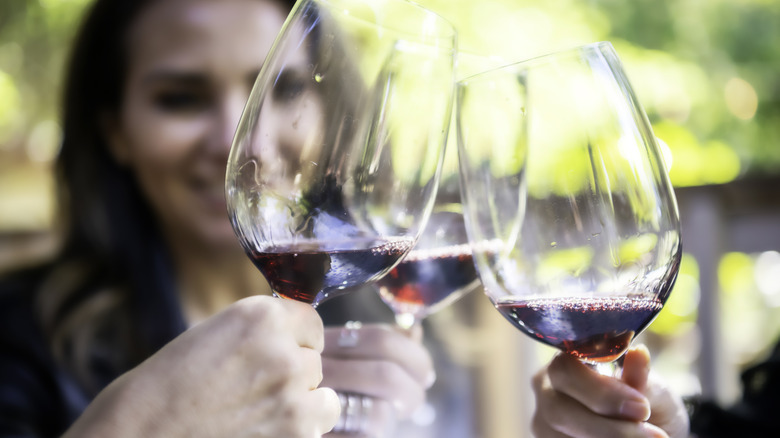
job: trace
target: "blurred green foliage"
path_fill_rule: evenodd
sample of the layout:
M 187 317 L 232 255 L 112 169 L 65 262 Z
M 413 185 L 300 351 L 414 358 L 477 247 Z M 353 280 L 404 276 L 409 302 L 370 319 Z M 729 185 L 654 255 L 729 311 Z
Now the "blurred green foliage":
M 56 147 L 30 144 L 37 139 L 33 134 L 38 125 L 57 119 L 59 106 L 59 85 L 61 81 L 63 61 L 66 55 L 71 38 L 87 0 L 3 0 L 0 4 L 0 163 L 7 157 L 17 156 L 20 151 L 27 152 L 28 158 L 35 161 L 48 160 L 56 153 Z M 49 142 L 58 141 L 57 137 L 38 135 L 37 140 Z M 42 150 L 51 151 L 48 155 L 41 155 Z
M 780 2 L 773 0 L 500 0 L 478 2 L 463 0 L 419 0 L 421 4 L 430 7 L 453 22 L 460 31 L 461 48 L 469 52 L 498 55 L 508 61 L 522 60 L 548 52 L 601 40 L 611 40 L 623 60 L 633 85 L 654 126 L 655 133 L 670 149 L 670 175 L 675 186 L 719 184 L 741 177 L 780 173 L 780 43 Z
M 475 53 L 497 55 L 510 62 L 598 40 L 611 40 L 623 59 L 640 101 L 645 107 L 658 135 L 671 150 L 671 176 L 676 186 L 724 183 L 739 177 L 780 172 L 780 25 L 780 1 L 766 0 L 418 0 L 454 23 L 459 31 L 461 49 Z M 0 4 L 0 163 L 13 164 L 23 160 L 45 162 L 56 155 L 58 140 L 57 125 L 62 67 L 74 31 L 89 0 L 3 0 Z
M 679 272 L 674 288 L 674 292 L 670 294 L 665 306 L 647 330 L 662 335 L 673 335 L 688 329 L 696 320 L 698 313 L 698 306 L 700 298 L 699 277 L 699 267 L 697 261 L 692 255 L 684 253 L 682 258 Z
M 720 314 L 721 326 L 729 329 L 721 330 L 728 357 L 741 366 L 751 361 L 774 345 L 777 339 L 777 334 L 780 329 L 780 289 L 776 287 L 780 268 L 780 255 L 775 250 L 763 253 L 751 254 L 732 252 L 724 254 L 719 263 L 717 272 L 720 286 Z

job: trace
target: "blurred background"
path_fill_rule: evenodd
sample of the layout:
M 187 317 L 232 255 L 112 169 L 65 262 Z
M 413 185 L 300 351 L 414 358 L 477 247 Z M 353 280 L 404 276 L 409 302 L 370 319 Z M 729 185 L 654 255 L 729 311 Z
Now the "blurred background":
M 780 335 L 780 34 L 780 1 L 768 0 L 420 0 L 452 22 L 459 29 L 461 49 L 514 61 L 594 41 L 610 40 L 624 62 L 633 85 L 652 122 L 656 135 L 668 146 L 670 174 L 677 193 L 683 224 L 684 256 L 680 274 L 668 304 L 641 339 L 651 347 L 655 367 L 683 396 L 701 395 L 727 404 L 739 394 L 739 371 L 765 355 Z M 51 170 L 60 142 L 59 107 L 61 75 L 69 43 L 89 0 L 3 0 L 0 4 L 0 271 L 26 264 L 46 255 L 56 244 L 55 190 Z M 484 296 L 475 293 L 429 319 L 454 359 L 473 376 L 478 437 L 527 437 L 527 423 L 533 408 L 527 379 L 555 352 L 526 338 L 495 313 Z

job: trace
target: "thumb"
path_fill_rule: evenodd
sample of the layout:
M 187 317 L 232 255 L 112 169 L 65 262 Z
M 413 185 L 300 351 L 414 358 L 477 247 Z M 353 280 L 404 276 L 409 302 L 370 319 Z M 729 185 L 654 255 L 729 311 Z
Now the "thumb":
M 640 345 L 630 349 L 625 355 L 623 363 L 622 375 L 622 379 L 625 383 L 643 393 L 647 386 L 650 369 L 650 353 L 646 346 Z

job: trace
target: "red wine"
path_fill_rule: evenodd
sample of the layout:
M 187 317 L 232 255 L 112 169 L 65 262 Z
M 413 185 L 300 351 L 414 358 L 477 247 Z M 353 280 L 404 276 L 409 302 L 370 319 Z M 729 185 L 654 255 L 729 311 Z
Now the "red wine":
M 453 294 L 468 289 L 477 279 L 477 273 L 474 265 L 470 246 L 465 244 L 442 248 L 414 250 L 384 277 L 377 281 L 380 293 L 385 302 L 398 313 L 408 313 L 421 316 L 432 307 L 440 303 Z
M 618 358 L 625 352 L 634 336 L 639 333 L 648 325 L 663 306 L 663 302 L 657 299 L 618 297 L 596 297 L 592 298 L 543 298 L 527 300 L 516 299 L 499 301 L 496 306 L 500 313 L 527 335 L 586 361 L 597 362 L 609 362 Z
M 260 251 L 251 251 L 248 255 L 266 278 L 274 292 L 280 296 L 316 305 L 342 290 L 371 281 L 383 274 L 395 264 L 413 245 L 412 239 L 382 240 L 368 240 L 363 240 L 330 244 L 328 242 L 304 241 L 283 245 L 267 247 Z

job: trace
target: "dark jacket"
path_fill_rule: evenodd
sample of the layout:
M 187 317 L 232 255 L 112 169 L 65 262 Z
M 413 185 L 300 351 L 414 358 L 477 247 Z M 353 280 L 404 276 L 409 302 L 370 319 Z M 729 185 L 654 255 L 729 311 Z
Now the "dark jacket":
M 712 402 L 706 401 L 695 406 L 691 418 L 691 431 L 700 438 L 780 438 L 780 342 L 767 359 L 748 369 L 741 376 L 743 391 L 740 401 L 730 408 L 723 408 Z
M 72 377 L 56 364 L 40 327 L 36 322 L 33 311 L 34 294 L 30 287 L 34 282 L 34 273 L 28 273 L 5 281 L 0 289 L 0 437 L 58 437 L 78 416 L 89 402 L 89 398 Z

